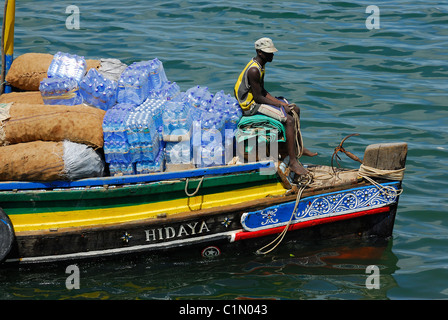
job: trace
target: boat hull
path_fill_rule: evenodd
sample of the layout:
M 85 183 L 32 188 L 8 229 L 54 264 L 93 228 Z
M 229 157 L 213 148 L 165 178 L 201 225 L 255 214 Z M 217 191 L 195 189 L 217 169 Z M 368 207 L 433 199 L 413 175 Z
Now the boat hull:
M 255 218 L 266 217 L 263 213 L 276 211 L 280 220 L 290 217 L 297 199 L 295 194 L 240 202 L 229 205 L 154 217 L 115 224 L 67 227 L 63 228 L 16 232 L 15 241 L 7 260 L 9 262 L 33 263 L 76 260 L 103 257 L 119 256 L 129 254 L 151 254 L 190 250 L 195 255 L 205 257 L 215 256 L 225 252 L 233 252 L 239 248 L 250 248 L 253 253 L 276 238 L 282 232 L 286 231 L 285 241 L 296 240 L 306 242 L 314 242 L 327 239 L 364 239 L 374 237 L 389 238 L 392 234 L 398 200 L 398 195 L 382 202 L 376 197 L 357 199 L 358 206 L 332 206 L 332 213 L 325 209 L 311 216 L 304 216 L 299 209 L 293 219 L 287 223 L 262 224 L 266 219 L 259 220 L 259 227 L 248 227 L 248 216 L 254 215 Z M 340 190 L 331 192 L 317 191 L 305 193 L 299 203 L 298 208 L 312 208 L 318 202 L 333 197 L 344 200 L 349 195 L 361 195 L 375 186 L 346 186 Z M 280 219 L 279 207 L 284 207 L 284 217 Z M 268 217 L 271 222 L 276 222 L 272 214 Z M 395 182 L 394 187 L 400 189 L 400 184 Z
M 228 253 L 240 248 L 250 248 L 251 253 L 256 253 L 256 250 L 274 240 L 285 227 L 280 227 L 251 232 L 233 228 L 231 223 L 227 228 L 225 224 L 233 218 L 238 219 L 238 214 L 222 215 L 200 219 L 188 219 L 180 221 L 161 224 L 142 223 L 131 225 L 115 226 L 106 228 L 48 234 L 24 235 L 17 237 L 7 262 L 35 263 L 89 259 L 103 257 L 114 257 L 129 254 L 151 254 L 171 252 L 190 249 L 193 255 L 206 257 L 219 255 L 224 252 Z M 304 243 L 314 243 L 325 240 L 350 239 L 389 238 L 392 234 L 397 205 L 362 211 L 335 218 L 324 218 L 309 222 L 298 223 L 289 227 L 284 242 L 293 241 L 300 241 Z

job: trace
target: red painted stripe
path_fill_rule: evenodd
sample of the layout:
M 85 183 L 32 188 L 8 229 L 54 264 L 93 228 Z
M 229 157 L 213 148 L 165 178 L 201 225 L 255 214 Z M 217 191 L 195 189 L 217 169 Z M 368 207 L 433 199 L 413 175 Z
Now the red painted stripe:
M 289 226 L 288 231 L 296 230 L 322 224 L 351 219 L 363 216 L 382 213 L 390 211 L 390 206 L 378 208 L 362 211 L 356 212 L 348 214 L 344 214 L 336 216 L 323 218 L 301 222 L 296 223 Z M 234 241 L 236 241 L 254 238 L 265 236 L 282 232 L 284 230 L 285 226 L 278 227 L 256 231 L 243 231 L 236 233 L 234 237 Z

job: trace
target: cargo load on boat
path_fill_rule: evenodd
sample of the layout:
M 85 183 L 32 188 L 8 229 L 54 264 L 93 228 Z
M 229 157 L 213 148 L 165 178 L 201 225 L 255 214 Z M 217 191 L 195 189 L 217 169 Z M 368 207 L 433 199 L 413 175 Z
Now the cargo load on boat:
M 67 141 L 83 144 L 99 150 L 106 168 L 105 175 L 128 175 L 181 170 L 225 165 L 235 158 L 235 133 L 242 114 L 235 98 L 221 90 L 215 93 L 205 86 L 197 85 L 182 91 L 178 84 L 168 79 L 162 61 L 156 58 L 127 65 L 116 59 L 89 60 L 75 54 L 58 52 L 54 55 L 30 53 L 17 57 L 10 68 L 8 82 L 14 87 L 24 91 L 2 95 L 0 102 L 10 104 L 7 117 L 1 118 L 0 143 L 6 145 L 38 141 Z M 25 181 L 27 176 L 21 176 Z

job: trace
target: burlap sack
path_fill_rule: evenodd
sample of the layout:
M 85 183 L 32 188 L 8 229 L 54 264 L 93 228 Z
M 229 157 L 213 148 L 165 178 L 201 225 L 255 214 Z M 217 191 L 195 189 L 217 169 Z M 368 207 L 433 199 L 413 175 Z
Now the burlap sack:
M 54 55 L 41 53 L 26 53 L 15 58 L 6 76 L 6 80 L 11 86 L 28 91 L 38 91 L 40 83 L 44 78 L 47 78 L 47 72 Z M 91 68 L 99 69 L 101 64 L 99 60 L 86 60 L 87 66 L 87 71 Z
M 33 104 L 44 104 L 41 94 L 39 91 L 30 91 L 28 92 L 14 92 L 0 95 L 0 103 L 8 103 L 12 102 L 16 103 Z
M 0 145 L 7 145 L 40 140 L 45 141 L 61 141 L 66 140 L 87 145 L 96 148 L 103 148 L 103 135 L 102 122 L 106 111 L 100 109 L 84 105 L 69 106 L 59 105 L 43 105 L 14 103 L 9 110 L 10 115 L 9 119 L 0 123 Z
M 51 181 L 60 180 L 64 178 L 63 142 L 51 142 L 36 141 L 32 142 L 0 147 L 0 181 Z
M 26 53 L 15 58 L 6 76 L 6 81 L 11 85 L 22 90 L 37 91 L 39 90 L 40 81 L 47 77 L 47 70 L 54 56 L 50 54 L 34 53 Z

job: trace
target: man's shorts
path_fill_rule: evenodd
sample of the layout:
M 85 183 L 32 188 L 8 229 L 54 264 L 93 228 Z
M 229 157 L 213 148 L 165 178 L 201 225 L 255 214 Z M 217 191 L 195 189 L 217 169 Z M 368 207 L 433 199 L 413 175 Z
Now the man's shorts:
M 249 116 L 258 114 L 262 114 L 270 117 L 282 122 L 286 122 L 287 118 L 287 115 L 285 111 L 283 106 L 279 107 L 273 106 L 274 105 L 262 104 L 255 104 L 247 111 L 242 112 L 245 116 Z

